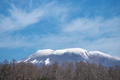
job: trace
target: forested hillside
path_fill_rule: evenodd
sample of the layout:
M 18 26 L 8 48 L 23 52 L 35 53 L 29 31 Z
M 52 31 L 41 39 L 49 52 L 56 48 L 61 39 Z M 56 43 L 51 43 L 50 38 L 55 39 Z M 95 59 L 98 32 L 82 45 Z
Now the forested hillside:
M 120 65 L 118 65 L 111 67 L 107 68 L 101 65 L 91 64 L 92 63 L 78 62 L 75 63 L 71 62 L 65 62 L 61 65 L 60 65 L 56 62 L 55 61 L 52 65 L 48 65 L 38 66 L 31 63 L 23 63 L 25 62 L 16 63 L 16 60 L 13 59 L 11 62 L 9 62 L 6 60 L 4 60 L 4 61 L 0 63 L 0 80 L 120 80 Z

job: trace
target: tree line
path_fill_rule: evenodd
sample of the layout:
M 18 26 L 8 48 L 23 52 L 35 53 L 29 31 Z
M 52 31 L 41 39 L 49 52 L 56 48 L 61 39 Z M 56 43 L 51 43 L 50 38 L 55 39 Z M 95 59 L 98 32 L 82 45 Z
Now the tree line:
M 40 66 L 35 65 L 29 62 L 27 63 L 22 62 L 18 63 L 17 64 L 15 59 L 13 59 L 10 63 L 8 60 L 4 60 L 4 61 L 0 63 L 0 80 L 120 80 L 120 65 L 113 66 L 108 68 L 105 67 L 100 64 L 101 65 L 97 65 L 93 63 L 89 63 L 83 62 L 82 61 L 74 63 L 72 62 L 65 62 L 61 64 L 63 65 L 59 65 L 59 63 L 55 61 L 55 62 L 50 65 L 46 65 Z

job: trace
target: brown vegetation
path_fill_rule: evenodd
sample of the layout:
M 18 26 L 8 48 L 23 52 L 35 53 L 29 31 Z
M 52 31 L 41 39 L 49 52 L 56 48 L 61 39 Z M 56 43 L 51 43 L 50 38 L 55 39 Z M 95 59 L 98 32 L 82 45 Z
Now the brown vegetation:
M 53 64 L 45 66 L 46 65 L 41 66 L 37 66 L 31 63 L 26 63 L 22 62 L 20 63 L 16 63 L 16 61 L 14 59 L 10 62 L 9 62 L 6 60 L 4 60 L 4 61 L 0 63 L 0 80 L 120 80 L 120 66 L 115 66 L 108 68 L 103 67 L 105 66 L 99 65 L 99 66 L 94 64 L 82 62 L 78 62 L 74 63 L 70 62 L 65 62 L 61 65 L 57 65 L 59 64 L 56 62 L 53 63 Z

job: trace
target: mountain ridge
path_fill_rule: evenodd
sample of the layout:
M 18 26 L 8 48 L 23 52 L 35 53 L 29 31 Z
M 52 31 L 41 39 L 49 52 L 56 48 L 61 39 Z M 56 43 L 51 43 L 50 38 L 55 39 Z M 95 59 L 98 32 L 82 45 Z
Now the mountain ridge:
M 88 51 L 84 49 L 80 48 L 66 48 L 68 49 L 63 49 L 55 50 L 49 49 L 39 50 L 27 57 L 26 58 L 19 61 L 17 62 L 22 62 L 20 61 L 26 62 L 30 62 L 34 64 L 39 64 L 39 65 L 43 64 L 47 65 L 53 63 L 55 61 L 56 61 L 61 64 L 62 63 L 66 61 L 71 62 L 75 62 L 82 61 L 92 63 L 105 65 L 103 66 L 109 66 L 120 65 L 120 58 L 113 56 L 112 56 L 108 54 L 103 53 L 99 51 Z

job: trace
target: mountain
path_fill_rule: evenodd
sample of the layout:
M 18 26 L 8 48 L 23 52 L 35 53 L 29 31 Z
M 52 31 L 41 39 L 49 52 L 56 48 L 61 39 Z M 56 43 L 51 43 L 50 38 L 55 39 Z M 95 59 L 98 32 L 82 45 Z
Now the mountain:
M 49 49 L 39 50 L 36 52 L 27 57 L 26 58 L 19 61 L 17 62 L 30 62 L 34 64 L 41 65 L 45 64 L 46 65 L 53 63 L 55 61 L 56 61 L 60 64 L 62 64 L 64 62 L 77 62 L 82 61 L 91 63 L 100 64 L 100 63 L 105 66 L 107 67 L 116 65 L 120 65 L 120 58 L 109 55 L 98 51 L 89 51 L 79 48 L 71 48 L 67 49 L 55 50 Z

